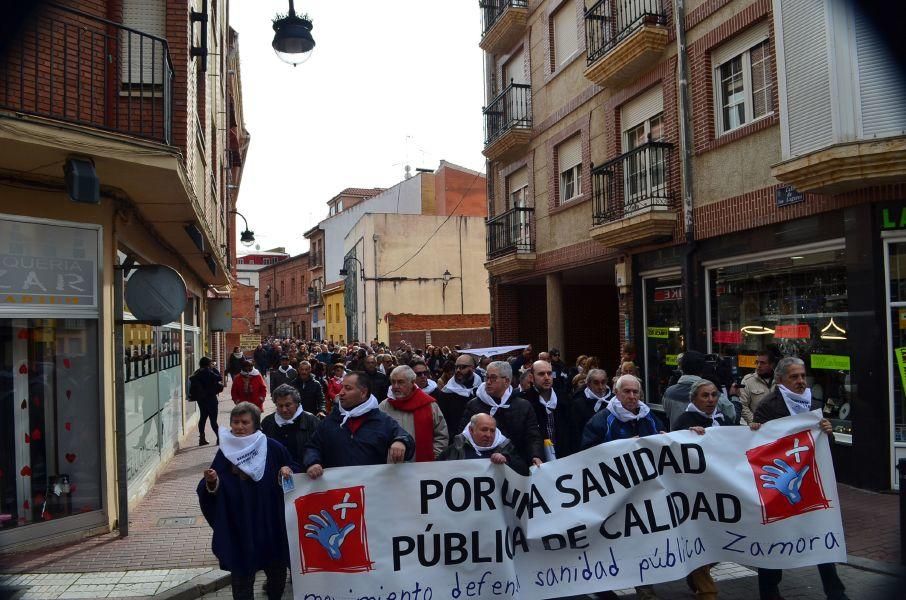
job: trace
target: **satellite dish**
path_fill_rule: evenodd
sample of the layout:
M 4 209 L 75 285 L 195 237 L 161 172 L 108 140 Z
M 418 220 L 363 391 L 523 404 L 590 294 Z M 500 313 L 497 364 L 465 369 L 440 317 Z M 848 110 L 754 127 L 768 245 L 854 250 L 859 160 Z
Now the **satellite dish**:
M 186 307 L 187 299 L 186 285 L 180 274 L 170 267 L 162 265 L 138 266 L 126 282 L 125 299 L 129 310 L 137 320 L 150 322 L 160 325 L 179 320 Z

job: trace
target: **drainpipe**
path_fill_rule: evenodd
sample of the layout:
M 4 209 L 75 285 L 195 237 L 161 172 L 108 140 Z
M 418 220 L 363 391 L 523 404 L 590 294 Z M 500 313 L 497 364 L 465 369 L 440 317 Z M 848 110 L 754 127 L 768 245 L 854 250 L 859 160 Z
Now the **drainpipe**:
M 689 91 L 689 71 L 684 22 L 685 12 L 685 0 L 674 0 L 674 19 L 676 30 L 676 35 L 678 66 L 677 73 L 678 95 L 678 111 L 680 158 L 682 170 L 682 209 L 684 225 L 685 242 L 682 273 L 683 282 L 685 349 L 696 344 L 695 315 L 693 307 L 695 266 L 694 255 L 696 245 L 694 235 L 693 206 L 693 178 L 692 159 L 693 153 L 691 128 L 691 103 Z

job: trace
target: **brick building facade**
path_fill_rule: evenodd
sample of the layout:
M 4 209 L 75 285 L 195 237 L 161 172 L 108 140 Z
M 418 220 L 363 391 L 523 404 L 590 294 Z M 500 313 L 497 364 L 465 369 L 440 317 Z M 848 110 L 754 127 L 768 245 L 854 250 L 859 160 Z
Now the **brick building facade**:
M 263 268 L 258 271 L 259 280 L 260 328 L 263 335 L 274 335 L 280 337 L 293 337 L 309 339 L 312 325 L 312 316 L 309 304 L 312 279 L 310 267 L 310 253 L 306 252 Z
M 897 220 L 906 190 L 906 109 L 900 100 L 906 86 L 871 19 L 850 4 L 772 0 L 694 0 L 687 3 L 678 29 L 675 3 L 657 0 L 579 2 L 575 0 L 504 0 L 482 4 L 487 103 L 484 111 L 489 203 L 488 250 L 494 344 L 532 343 L 536 348 L 559 347 L 570 362 L 579 354 L 596 354 L 608 371 L 616 366 L 622 343 L 633 343 L 648 402 L 656 409 L 679 354 L 689 348 L 715 354 L 739 376 L 752 371 L 755 353 L 764 346 L 805 359 L 811 381 L 837 431 L 835 448 L 840 478 L 869 488 L 895 486 L 894 457 L 906 454 L 906 400 L 894 356 L 902 344 L 897 295 L 889 291 L 906 248 L 896 233 L 906 227 Z M 829 22 L 841 32 L 830 45 Z

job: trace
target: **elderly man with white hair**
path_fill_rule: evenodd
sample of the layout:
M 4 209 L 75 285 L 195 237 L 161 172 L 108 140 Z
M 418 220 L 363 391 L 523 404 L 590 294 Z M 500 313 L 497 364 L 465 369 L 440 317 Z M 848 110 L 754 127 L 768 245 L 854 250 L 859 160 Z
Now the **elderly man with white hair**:
M 441 454 L 438 460 L 457 460 L 489 458 L 493 464 L 506 464 L 515 471 L 524 475 L 528 475 L 528 467 L 525 460 L 521 458 L 512 442 L 497 429 L 495 418 L 485 413 L 476 413 L 469 419 L 469 423 L 463 431 L 455 436 L 450 445 Z
M 406 365 L 395 367 L 390 373 L 390 387 L 387 398 L 380 403 L 379 409 L 396 420 L 415 440 L 415 462 L 427 462 L 435 460 L 448 445 L 449 437 L 447 424 L 441 411 L 434 398 L 426 393 L 416 385 L 416 375 L 412 368 Z
M 648 436 L 662 432 L 657 421 L 647 405 L 641 401 L 641 384 L 637 377 L 628 374 L 618 377 L 615 386 L 615 394 L 610 400 L 605 409 L 599 410 L 586 425 L 582 437 L 582 449 L 614 440 Z

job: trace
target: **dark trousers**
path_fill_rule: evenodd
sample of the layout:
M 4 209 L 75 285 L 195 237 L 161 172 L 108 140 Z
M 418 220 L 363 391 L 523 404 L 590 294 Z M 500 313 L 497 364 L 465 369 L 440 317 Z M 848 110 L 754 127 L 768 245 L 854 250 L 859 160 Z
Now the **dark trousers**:
M 824 593 L 828 599 L 833 600 L 845 598 L 845 587 L 838 575 L 835 563 L 825 563 L 817 565 L 822 583 Z M 783 571 L 778 569 L 768 569 L 758 568 L 758 581 L 760 600 L 769 600 L 780 597 L 779 590 L 779 585 L 782 579 Z
M 199 434 L 199 440 L 205 441 L 205 429 L 206 421 L 210 420 L 210 424 L 216 437 L 218 434 L 218 426 L 217 422 L 218 408 L 218 402 L 216 398 L 203 400 L 197 403 L 199 408 L 200 415 L 198 428 Z
M 287 566 L 281 563 L 270 566 L 264 569 L 267 581 L 266 586 L 267 596 L 269 600 L 279 600 L 283 595 L 286 582 Z M 246 575 L 240 575 L 235 573 L 231 573 L 231 584 L 233 600 L 253 600 L 256 574 Z

